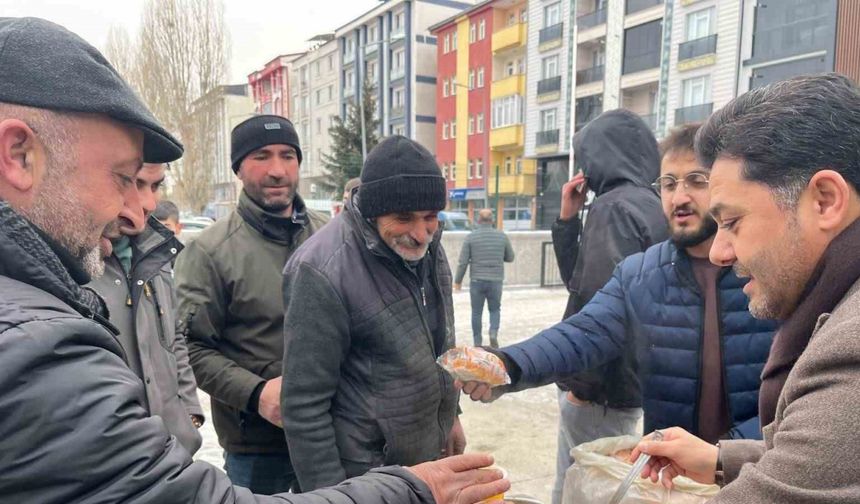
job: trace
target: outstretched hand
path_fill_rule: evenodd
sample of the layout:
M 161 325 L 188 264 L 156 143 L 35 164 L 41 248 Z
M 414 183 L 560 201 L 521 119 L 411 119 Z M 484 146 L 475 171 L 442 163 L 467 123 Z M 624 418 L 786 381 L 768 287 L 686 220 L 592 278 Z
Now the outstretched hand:
M 507 491 L 510 487 L 509 481 L 503 478 L 502 473 L 495 469 L 487 469 L 493 462 L 493 457 L 486 454 L 469 454 L 453 456 L 407 468 L 429 486 L 437 504 L 473 504 Z

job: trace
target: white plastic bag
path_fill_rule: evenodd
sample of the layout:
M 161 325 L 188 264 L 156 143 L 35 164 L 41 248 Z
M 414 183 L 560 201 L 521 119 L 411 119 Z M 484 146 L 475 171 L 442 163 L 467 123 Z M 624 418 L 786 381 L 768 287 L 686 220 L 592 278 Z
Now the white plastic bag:
M 600 439 L 574 447 L 571 452 L 575 462 L 566 472 L 563 494 L 563 504 L 607 504 L 633 466 L 612 456 L 617 451 L 634 448 L 641 439 L 631 436 L 620 436 Z M 676 477 L 674 481 L 674 489 L 670 491 L 658 483 L 653 483 L 648 479 L 637 478 L 631 486 L 622 500 L 621 504 L 700 504 L 715 496 L 719 490 L 718 485 L 704 485 L 685 477 Z

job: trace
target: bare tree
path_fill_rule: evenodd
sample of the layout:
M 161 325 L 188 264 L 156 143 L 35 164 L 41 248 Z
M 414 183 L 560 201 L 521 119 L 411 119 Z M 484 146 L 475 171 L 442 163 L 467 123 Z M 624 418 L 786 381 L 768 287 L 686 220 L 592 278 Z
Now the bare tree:
M 171 176 L 175 185 L 175 197 L 183 206 L 200 212 L 211 198 L 214 165 L 210 155 L 218 128 L 212 123 L 213 113 L 200 109 L 211 101 L 195 102 L 222 83 L 228 73 L 229 59 L 229 35 L 224 23 L 223 6 L 220 0 L 146 0 L 141 26 L 136 43 L 132 44 L 121 29 L 111 29 L 105 49 L 107 57 L 137 90 L 159 120 L 184 143 L 185 153 L 180 161 L 172 164 Z

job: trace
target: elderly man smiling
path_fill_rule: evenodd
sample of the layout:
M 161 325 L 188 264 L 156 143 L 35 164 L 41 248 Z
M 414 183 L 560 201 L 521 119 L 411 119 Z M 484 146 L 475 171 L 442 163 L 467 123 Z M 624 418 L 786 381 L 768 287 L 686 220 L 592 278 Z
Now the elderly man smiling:
M 441 245 L 437 213 L 446 206 L 446 183 L 434 158 L 424 147 L 402 136 L 392 136 L 380 143 L 368 156 L 361 174 L 361 184 L 341 214 L 307 241 L 288 262 L 284 274 L 284 295 L 286 302 L 284 371 L 281 400 L 283 423 L 301 489 L 310 490 L 337 483 L 381 465 L 432 460 L 444 453 L 462 453 L 466 442 L 456 417 L 457 395 L 450 377 L 434 362 L 438 356 L 453 345 L 452 275 Z

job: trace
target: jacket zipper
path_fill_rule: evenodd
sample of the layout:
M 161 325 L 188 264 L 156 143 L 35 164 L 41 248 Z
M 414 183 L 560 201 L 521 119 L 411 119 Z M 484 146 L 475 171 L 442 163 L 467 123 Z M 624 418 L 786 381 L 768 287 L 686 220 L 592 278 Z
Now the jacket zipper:
M 725 348 L 724 350 L 725 340 L 725 335 L 723 325 L 721 293 L 721 289 L 719 289 L 719 284 L 725 274 L 721 274 L 717 284 L 717 294 L 716 298 L 717 306 L 717 318 L 719 334 L 720 348 L 721 376 L 721 386 L 729 419 L 729 433 L 732 429 L 734 424 L 734 417 L 727 384 L 726 375 Z

